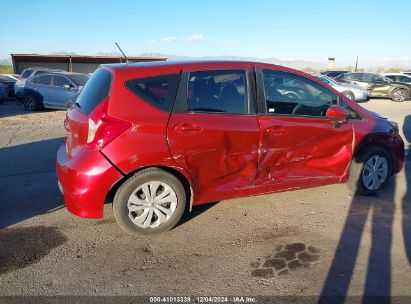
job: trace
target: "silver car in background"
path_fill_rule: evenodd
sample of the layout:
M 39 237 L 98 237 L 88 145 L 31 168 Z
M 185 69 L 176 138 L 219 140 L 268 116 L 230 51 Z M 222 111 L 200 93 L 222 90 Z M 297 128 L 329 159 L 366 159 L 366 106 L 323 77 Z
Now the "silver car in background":
M 34 111 L 46 108 L 59 109 L 66 109 L 74 103 L 89 78 L 87 74 L 64 72 L 55 72 L 51 73 L 43 73 L 29 78 L 25 81 L 24 85 L 18 96 L 25 109 L 29 111 Z
M 331 86 L 336 90 L 352 100 L 357 101 L 364 101 L 368 99 L 369 95 L 368 91 L 365 90 L 359 86 L 348 84 L 341 83 L 327 76 L 323 75 L 317 75 L 313 75 L 318 78 L 325 83 Z

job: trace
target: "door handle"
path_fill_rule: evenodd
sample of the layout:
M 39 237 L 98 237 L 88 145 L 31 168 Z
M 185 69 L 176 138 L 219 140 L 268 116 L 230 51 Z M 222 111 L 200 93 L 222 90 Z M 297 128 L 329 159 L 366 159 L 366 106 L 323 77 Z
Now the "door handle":
M 289 131 L 283 128 L 270 128 L 266 130 L 266 132 L 268 135 L 275 136 L 279 136 L 284 135 L 288 133 L 289 133 Z
M 202 127 L 196 124 L 192 123 L 182 123 L 184 124 L 179 124 L 174 126 L 174 130 L 180 132 L 200 132 L 202 131 Z

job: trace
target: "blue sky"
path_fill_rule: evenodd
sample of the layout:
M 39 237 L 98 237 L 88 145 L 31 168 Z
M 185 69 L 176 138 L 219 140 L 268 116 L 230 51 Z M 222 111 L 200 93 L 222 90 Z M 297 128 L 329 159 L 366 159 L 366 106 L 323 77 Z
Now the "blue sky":
M 394 62 L 411 64 L 411 1 L 332 0 L 256 1 L 229 0 L 133 1 L 78 0 L 62 1 L 34 0 L 21 2 L 1 0 L 2 25 L 0 29 L 0 58 L 7 58 L 10 53 L 38 53 L 71 52 L 87 55 L 93 55 L 99 52 L 117 52 L 114 42 L 118 41 L 127 54 L 158 53 L 193 56 L 210 56 L 227 55 L 251 57 L 324 61 L 330 56 L 336 57 L 337 64 L 353 64 L 358 54 L 363 64 L 372 65 Z

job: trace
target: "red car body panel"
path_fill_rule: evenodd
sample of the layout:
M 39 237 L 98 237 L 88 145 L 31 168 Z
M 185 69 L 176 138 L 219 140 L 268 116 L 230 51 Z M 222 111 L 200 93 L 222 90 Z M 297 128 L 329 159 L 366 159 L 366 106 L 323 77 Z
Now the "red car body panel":
M 191 189 L 191 203 L 194 205 L 231 198 L 319 186 L 347 181 L 351 159 L 358 150 L 370 143 L 387 147 L 391 152 L 395 163 L 393 171 L 398 172 L 403 167 L 404 143 L 388 123 L 359 106 L 316 78 L 301 72 L 284 67 L 248 62 L 202 62 L 180 63 L 171 63 L 132 65 L 109 65 L 102 67 L 112 73 L 111 95 L 88 116 L 74 108 L 69 110 L 65 124 L 68 133 L 67 141 L 60 149 L 57 156 L 57 175 L 62 187 L 67 207 L 72 213 L 82 217 L 102 217 L 105 199 L 111 188 L 137 171 L 149 167 L 162 167 L 184 176 Z M 292 73 L 308 78 L 336 94 L 354 110 L 362 116 L 363 120 L 351 120 L 337 126 L 328 118 L 253 114 L 245 115 L 185 113 L 166 112 L 156 108 L 127 88 L 124 83 L 129 80 L 161 75 L 178 74 L 186 71 L 240 69 L 248 70 L 270 69 Z M 127 122 L 130 127 L 99 150 L 87 151 L 87 140 L 89 117 L 97 122 L 100 112 L 104 112 L 110 117 Z M 165 92 L 155 91 L 161 95 Z
M 123 176 L 117 169 L 110 164 L 100 152 L 96 151 L 79 151 L 76 157 L 69 159 L 65 145 L 62 145 L 57 154 L 57 176 L 61 186 L 67 209 L 74 214 L 81 217 L 92 218 L 101 218 L 103 215 L 103 207 L 106 196 L 113 184 L 120 180 Z

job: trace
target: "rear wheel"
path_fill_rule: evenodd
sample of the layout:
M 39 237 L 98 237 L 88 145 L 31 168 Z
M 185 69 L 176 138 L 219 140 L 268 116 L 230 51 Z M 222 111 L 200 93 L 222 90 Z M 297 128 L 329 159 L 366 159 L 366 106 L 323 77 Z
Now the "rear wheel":
M 42 105 L 34 96 L 30 95 L 24 95 L 23 98 L 23 105 L 25 110 L 30 111 L 34 111 L 42 109 Z
M 355 193 L 364 194 L 374 194 L 387 185 L 392 174 L 392 161 L 389 152 L 383 148 L 375 146 L 370 146 L 365 148 L 352 160 L 348 185 L 351 190 Z
M 396 89 L 392 92 L 391 97 L 391 99 L 396 102 L 402 102 L 406 100 L 409 96 L 408 92 L 406 90 L 402 89 Z
M 174 227 L 180 220 L 184 212 L 186 204 L 186 193 L 183 185 L 175 176 L 163 170 L 156 168 L 148 168 L 137 173 L 123 184 L 117 191 L 114 198 L 113 207 L 114 215 L 119 225 L 127 232 L 131 234 L 141 234 L 145 235 L 150 234 L 157 234 L 168 230 Z

